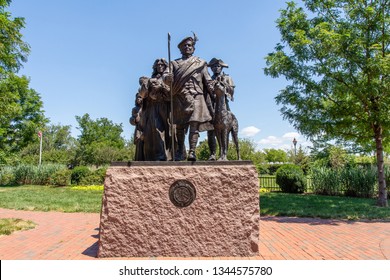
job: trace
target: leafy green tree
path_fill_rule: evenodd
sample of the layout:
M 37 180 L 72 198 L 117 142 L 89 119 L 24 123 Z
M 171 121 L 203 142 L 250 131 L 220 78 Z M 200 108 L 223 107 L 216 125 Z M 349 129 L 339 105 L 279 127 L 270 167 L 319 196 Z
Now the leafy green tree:
M 44 115 L 43 106 L 40 96 L 37 92 L 29 87 L 29 81 L 25 76 L 19 77 L 15 75 L 9 75 L 8 79 L 0 82 L 0 92 L 11 92 L 14 96 L 14 101 L 7 104 L 13 108 L 13 112 L 7 115 L 4 114 L 1 122 L 2 134 L 0 134 L 0 147 L 11 152 L 18 152 L 29 144 L 35 140 L 38 130 L 42 128 L 48 121 Z
M 288 160 L 301 167 L 301 168 L 306 175 L 309 170 L 310 164 L 310 157 L 306 150 L 301 146 L 303 145 L 299 145 L 298 149 L 296 150 L 296 154 L 294 149 L 292 149 L 287 152 L 288 156 Z
M 95 142 L 99 142 L 106 141 L 111 143 L 115 147 L 120 148 L 124 147 L 125 142 L 121 135 L 123 131 L 122 124 L 115 124 L 110 120 L 106 118 L 101 118 L 94 120 L 90 118 L 89 114 L 85 114 L 81 117 L 76 115 L 76 117 L 79 127 L 76 127 L 82 132 L 78 139 L 81 145 L 89 145 Z
M 59 124 L 58 125 L 50 124 L 42 129 L 42 161 L 48 163 L 48 162 L 55 163 L 69 164 L 73 163 L 76 151 L 77 145 L 76 139 L 71 136 L 71 126 L 67 125 L 64 126 Z M 39 159 L 39 139 L 36 134 L 36 140 L 25 148 L 20 152 L 20 161 L 26 163 L 34 164 L 38 163 Z
M 130 161 L 134 160 L 135 156 L 135 153 L 136 147 L 134 143 L 134 140 L 133 135 L 130 140 L 126 140 L 125 142 L 125 146 L 121 154 L 122 156 L 123 157 L 119 160 L 126 161 Z
M 12 18 L 10 13 L 6 10 L 9 6 L 12 0 L 0 0 L 0 69 L 0 79 L 4 79 L 8 73 L 14 73 L 18 72 L 22 65 L 22 63 L 27 61 L 27 57 L 30 51 L 29 45 L 22 39 L 23 35 L 21 34 L 20 30 L 25 27 L 25 23 L 24 18 L 18 17 Z
M 202 161 L 208 160 L 208 159 L 210 156 L 210 151 L 208 146 L 208 142 L 206 138 L 205 140 L 200 141 L 196 149 L 196 156 L 198 160 Z
M 125 141 L 121 135 L 123 131 L 122 124 L 115 124 L 106 118 L 100 118 L 93 121 L 88 114 L 81 116 L 75 116 L 79 126 L 78 128 L 81 132 L 78 138 L 78 142 L 79 146 L 77 152 L 77 161 L 82 164 L 89 164 L 99 166 L 104 164 L 108 164 L 113 161 L 122 159 L 121 152 L 125 147 Z
M 25 25 L 24 18 L 17 17 L 13 19 L 7 9 L 12 1 L 9 0 L 0 0 L 0 152 L 0 163 L 4 164 L 13 161 L 17 158 L 16 153 L 33 142 L 37 132 L 47 122 L 42 109 L 43 105 L 39 95 L 35 90 L 29 88 L 29 82 L 28 78 L 24 76 L 20 77 L 16 75 L 24 62 L 26 62 L 30 49 L 27 43 L 24 42 L 20 31 Z
M 239 139 L 240 155 L 242 160 L 249 160 L 253 161 L 254 165 L 265 161 L 264 156 L 264 154 L 256 149 L 256 144 L 253 140 L 245 138 L 241 139 Z M 237 160 L 237 155 L 236 148 L 233 142 L 234 141 L 229 141 L 228 158 L 230 160 Z
M 288 158 L 287 153 L 283 150 L 279 149 L 275 149 L 271 148 L 272 149 L 264 149 L 265 157 L 266 161 L 270 163 L 271 162 L 275 163 L 278 162 L 288 162 Z
M 348 165 L 352 165 L 354 160 L 352 156 L 350 156 L 344 148 L 340 146 L 330 145 L 320 151 L 316 151 L 312 153 L 312 156 L 315 161 L 314 165 L 322 167 L 330 168 L 334 170 L 340 170 L 344 168 Z
M 276 103 L 282 105 L 281 111 L 283 116 L 292 123 L 294 127 L 313 141 L 318 140 L 326 141 L 333 139 L 354 144 L 375 150 L 377 160 L 379 193 L 377 202 L 379 206 L 388 206 L 384 167 L 384 147 L 390 139 L 390 73 L 390 34 L 389 30 L 390 0 L 373 0 L 369 1 L 357 0 L 303 0 L 305 9 L 292 2 L 287 3 L 287 8 L 281 11 L 281 16 L 276 22 L 281 34 L 281 43 L 277 44 L 275 51 L 266 56 L 267 66 L 265 74 L 275 78 L 283 76 L 291 83 L 276 96 Z
M 52 124 L 48 124 L 43 130 L 43 147 L 49 150 L 68 150 L 76 146 L 76 140 L 71 134 L 71 125 Z
M 12 76 L 20 69 L 22 62 L 26 61 L 29 51 L 29 47 L 22 39 L 22 35 L 20 31 L 24 26 L 24 18 L 12 18 L 9 12 L 6 11 L 12 1 L 8 0 L 0 0 L 0 137 L 6 133 L 6 126 L 19 110 L 18 106 L 15 104 L 19 96 L 9 89 L 11 82 L 7 81 L 10 75 Z
M 262 152 L 256 150 L 256 144 L 252 140 L 248 139 L 239 139 L 240 155 L 242 160 L 251 160 L 255 164 L 265 163 L 265 158 Z M 208 160 L 210 153 L 208 145 L 207 139 L 200 142 L 196 149 L 197 157 L 200 160 Z M 233 141 L 229 141 L 229 145 L 228 152 L 227 156 L 229 160 L 237 160 L 236 148 Z M 217 145 L 217 158 L 218 156 L 218 143 Z

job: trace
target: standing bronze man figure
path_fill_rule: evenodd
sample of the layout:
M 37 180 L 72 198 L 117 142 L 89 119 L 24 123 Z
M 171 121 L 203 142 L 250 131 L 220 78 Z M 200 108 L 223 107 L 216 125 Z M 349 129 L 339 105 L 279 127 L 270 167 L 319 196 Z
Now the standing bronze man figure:
M 186 37 L 178 44 L 182 57 L 171 62 L 171 66 L 172 72 L 164 75 L 164 80 L 167 84 L 172 86 L 173 102 L 173 119 L 176 126 L 176 133 L 177 145 L 176 149 L 175 160 L 184 160 L 185 156 L 185 147 L 184 142 L 186 133 L 189 128 L 189 152 L 187 160 L 192 161 L 196 161 L 196 156 L 195 151 L 199 136 L 199 132 L 212 129 L 211 121 L 212 119 L 212 113 L 206 103 L 209 93 L 213 91 L 212 80 L 207 70 L 207 63 L 203 60 L 193 55 L 195 48 L 195 44 L 197 40 L 194 33 L 194 37 Z

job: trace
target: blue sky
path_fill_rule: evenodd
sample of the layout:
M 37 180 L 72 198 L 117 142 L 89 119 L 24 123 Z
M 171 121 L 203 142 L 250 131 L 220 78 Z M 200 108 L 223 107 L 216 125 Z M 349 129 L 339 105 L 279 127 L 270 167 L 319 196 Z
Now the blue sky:
M 287 84 L 284 79 L 273 79 L 264 75 L 263 70 L 267 53 L 271 52 L 280 38 L 275 22 L 279 15 L 279 9 L 286 7 L 285 0 L 206 0 L 188 1 L 168 0 L 164 1 L 152 0 L 133 1 L 119 0 L 106 1 L 96 0 L 69 0 L 65 1 L 45 0 L 12 0 L 10 11 L 13 16 L 25 17 L 27 27 L 22 30 L 25 41 L 31 45 L 31 53 L 28 61 L 20 72 L 31 79 L 30 86 L 41 94 L 46 115 L 53 124 L 71 125 L 74 137 L 79 134 L 75 117 L 89 113 L 93 119 L 105 117 L 116 123 L 123 123 L 125 139 L 130 139 L 134 129 L 128 122 L 134 102 L 139 76 L 151 76 L 153 60 L 161 57 L 168 58 L 167 49 L 167 32 L 172 35 L 171 56 L 173 60 L 181 55 L 176 45 L 185 37 L 192 35 L 191 30 L 199 37 L 194 54 L 208 61 L 214 57 L 220 58 L 230 66 L 224 71 L 231 76 L 236 84 L 235 101 L 231 103 L 231 109 L 238 119 L 240 128 L 239 137 L 253 139 L 258 145 L 258 149 L 269 148 L 292 148 L 292 138 L 297 137 L 298 144 L 307 145 L 303 136 L 298 135 L 295 129 L 282 118 L 273 97 Z

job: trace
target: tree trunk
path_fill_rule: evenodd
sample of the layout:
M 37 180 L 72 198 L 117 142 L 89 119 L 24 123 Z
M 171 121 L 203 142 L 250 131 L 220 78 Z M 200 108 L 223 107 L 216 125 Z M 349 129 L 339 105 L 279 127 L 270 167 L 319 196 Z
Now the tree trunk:
M 376 157 L 377 161 L 378 177 L 378 187 L 379 185 L 378 196 L 377 205 L 381 207 L 388 207 L 387 194 L 386 183 L 384 171 L 384 158 L 383 154 L 382 135 L 382 127 L 379 125 L 374 125 L 374 129 L 376 146 Z

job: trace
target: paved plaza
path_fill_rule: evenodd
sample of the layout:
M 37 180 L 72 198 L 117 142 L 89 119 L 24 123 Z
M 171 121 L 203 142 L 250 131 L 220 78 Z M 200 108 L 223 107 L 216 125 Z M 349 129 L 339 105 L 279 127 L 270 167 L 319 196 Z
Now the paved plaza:
M 261 217 L 260 224 L 260 231 L 259 256 L 248 258 L 182 258 L 186 259 L 248 259 L 271 260 L 383 260 L 390 259 L 390 222 L 376 221 L 352 221 L 286 217 Z M 69 213 L 51 212 L 19 211 L 0 208 L 0 218 L 18 218 L 34 221 L 38 225 L 32 230 L 14 232 L 8 236 L 0 236 L 0 260 L 80 260 L 84 259 L 91 260 L 96 259 L 98 244 L 100 215 L 95 213 Z M 161 257 L 152 259 L 173 259 Z

